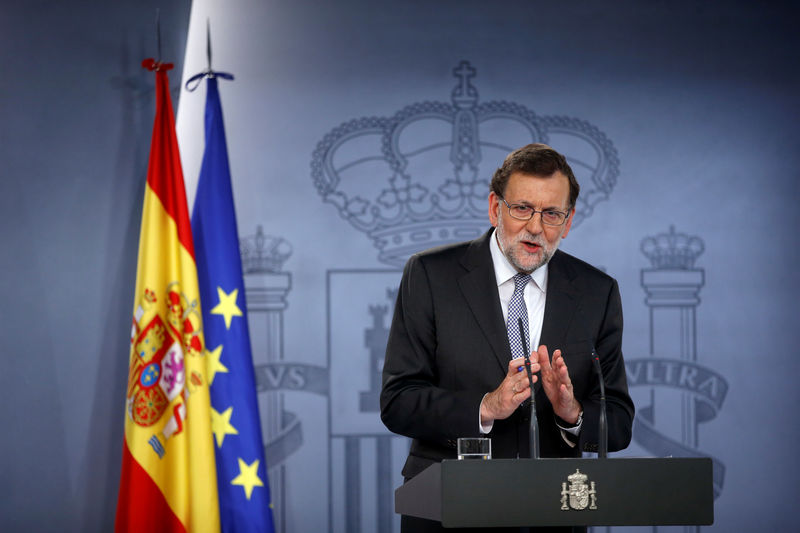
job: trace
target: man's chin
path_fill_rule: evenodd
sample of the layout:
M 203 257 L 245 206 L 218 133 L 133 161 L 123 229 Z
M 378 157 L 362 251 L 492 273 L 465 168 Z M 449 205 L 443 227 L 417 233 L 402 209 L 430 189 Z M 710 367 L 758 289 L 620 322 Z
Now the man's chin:
M 534 254 L 525 253 L 525 257 L 522 258 L 516 257 L 511 260 L 513 266 L 519 271 L 529 274 L 531 273 L 546 263 L 549 258 L 544 256 L 542 252 L 538 252 Z

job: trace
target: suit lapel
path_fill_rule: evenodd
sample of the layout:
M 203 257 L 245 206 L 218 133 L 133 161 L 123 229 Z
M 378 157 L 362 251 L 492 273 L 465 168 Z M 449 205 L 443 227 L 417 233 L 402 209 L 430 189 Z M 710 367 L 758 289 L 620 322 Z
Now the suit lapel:
M 461 264 L 468 271 L 458 279 L 458 284 L 483 333 L 488 340 L 502 373 L 506 372 L 511 353 L 499 298 L 493 264 L 489 248 L 492 229 L 482 237 L 472 242 L 465 254 Z
M 557 251 L 549 263 L 546 302 L 540 344 L 546 345 L 551 356 L 554 349 L 563 348 L 561 344 L 565 342 L 567 332 L 575 316 L 579 300 L 579 292 L 572 282 L 574 275 L 563 260 L 563 252 Z

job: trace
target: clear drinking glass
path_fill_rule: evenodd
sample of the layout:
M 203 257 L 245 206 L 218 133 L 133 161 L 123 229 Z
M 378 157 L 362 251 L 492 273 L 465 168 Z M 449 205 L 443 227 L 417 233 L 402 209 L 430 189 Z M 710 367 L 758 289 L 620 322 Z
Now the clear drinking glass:
M 457 438 L 457 456 L 459 460 L 478 459 L 486 460 L 491 458 L 491 438 Z

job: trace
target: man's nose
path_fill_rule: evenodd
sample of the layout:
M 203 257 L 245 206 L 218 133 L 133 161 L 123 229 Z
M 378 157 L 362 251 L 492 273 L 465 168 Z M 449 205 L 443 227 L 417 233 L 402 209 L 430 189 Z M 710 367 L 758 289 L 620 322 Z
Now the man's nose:
M 542 216 L 540 212 L 535 212 L 531 218 L 526 225 L 526 229 L 533 234 L 538 234 L 543 231 Z

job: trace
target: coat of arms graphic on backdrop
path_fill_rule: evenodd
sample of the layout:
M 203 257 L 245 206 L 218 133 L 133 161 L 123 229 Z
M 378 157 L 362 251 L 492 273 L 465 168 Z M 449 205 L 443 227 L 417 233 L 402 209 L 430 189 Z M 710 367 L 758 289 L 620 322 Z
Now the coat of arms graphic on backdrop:
M 245 274 L 250 317 L 262 315 L 268 339 L 263 350 L 254 350 L 259 391 L 273 488 L 276 520 L 283 531 L 286 505 L 284 485 L 291 474 L 283 461 L 305 444 L 302 434 L 303 419 L 283 409 L 282 391 L 305 391 L 328 397 L 328 527 L 330 531 L 393 531 L 396 526 L 392 493 L 402 482 L 400 471 L 408 450 L 408 440 L 389 433 L 380 422 L 378 401 L 383 355 L 402 266 L 411 254 L 431 247 L 475 238 L 488 229 L 486 206 L 490 178 L 497 165 L 511 150 L 531 142 L 546 142 L 565 154 L 582 186 L 574 224 L 583 222 L 612 192 L 620 172 L 617 151 L 606 135 L 593 125 L 577 118 L 540 115 L 522 105 L 505 101 L 480 102 L 478 92 L 472 83 L 477 71 L 465 60 L 452 71 L 457 80 L 449 102 L 426 101 L 410 104 L 391 116 L 354 118 L 330 130 L 317 145 L 311 157 L 311 178 L 323 201 L 370 240 L 384 268 L 363 268 L 363 259 L 348 268 L 327 269 L 325 286 L 327 338 L 327 367 L 284 361 L 282 316 L 292 289 L 291 274 L 278 265 L 256 268 Z M 652 454 L 699 455 L 696 424 L 711 420 L 720 407 L 728 386 L 723 377 L 697 364 L 693 349 L 681 355 L 672 348 L 679 334 L 681 347 L 694 346 L 696 297 L 682 302 L 687 277 L 701 275 L 688 264 L 673 265 L 669 259 L 678 256 L 696 258 L 698 240 L 673 233 L 646 239 L 642 247 L 655 268 L 641 271 L 651 315 L 651 356 L 643 358 L 629 357 L 626 364 L 632 389 L 653 388 L 651 406 L 642 405 L 633 439 Z M 596 487 L 578 471 L 560 488 L 567 510 L 592 510 L 597 503 Z M 288 256 L 288 242 L 260 236 L 260 228 L 252 247 L 243 239 L 243 260 L 260 249 L 264 256 Z M 659 399 L 664 390 L 678 386 L 686 407 L 678 424 L 693 431 L 692 438 L 676 445 L 672 398 Z M 684 368 L 674 382 L 660 380 L 659 367 Z M 715 460 L 715 493 L 721 490 L 725 467 Z M 664 302 L 654 300 L 653 294 L 668 297 Z

